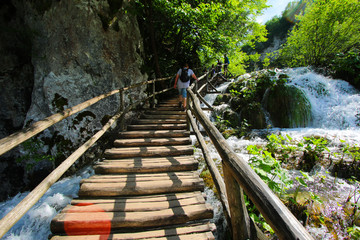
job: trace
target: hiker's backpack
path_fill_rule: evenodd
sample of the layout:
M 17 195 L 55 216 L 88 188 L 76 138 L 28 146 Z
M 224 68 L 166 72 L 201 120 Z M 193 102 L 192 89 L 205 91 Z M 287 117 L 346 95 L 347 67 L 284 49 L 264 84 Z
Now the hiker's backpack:
M 188 74 L 188 68 L 183 68 L 182 71 L 180 78 L 181 81 L 184 82 L 188 82 L 190 80 L 190 76 Z

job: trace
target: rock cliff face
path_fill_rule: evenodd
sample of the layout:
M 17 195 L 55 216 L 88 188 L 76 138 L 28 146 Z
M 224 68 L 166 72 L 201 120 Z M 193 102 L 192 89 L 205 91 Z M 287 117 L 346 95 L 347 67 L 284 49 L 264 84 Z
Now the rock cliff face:
M 2 39 L 0 51 L 7 53 L 6 58 L 13 60 L 7 65 L 1 61 L 1 85 L 9 89 L 5 94 L 1 94 L 0 101 L 2 108 L 0 112 L 0 132 L 3 137 L 27 125 L 109 91 L 143 81 L 147 78 L 140 70 L 143 64 L 142 55 L 142 41 L 135 16 L 126 13 L 125 8 L 126 1 L 118 0 L 99 1 L 93 0 L 47 0 L 39 1 L 9 0 L 2 3 L 6 8 L 2 13 L 2 26 L 8 26 L 22 33 L 17 35 L 9 34 L 9 38 L 13 43 Z M 69 155 L 70 151 L 83 143 L 106 123 L 107 119 L 116 112 L 119 107 L 119 96 L 113 96 L 94 105 L 64 120 L 38 136 L 31 150 L 40 153 L 58 160 L 50 163 L 45 159 L 24 177 L 23 171 L 15 175 L 17 184 L 23 186 L 40 181 L 33 176 L 41 178 L 49 172 L 52 168 Z M 23 168 L 29 165 L 29 160 L 18 164 L 10 163 L 3 160 L 0 165 L 0 181 L 11 187 L 12 191 L 6 192 L 4 186 L 0 191 L 0 197 L 10 195 L 19 190 L 12 187 L 14 183 L 6 173 L 16 168 Z M 128 101 L 131 97 L 134 101 L 143 95 L 144 89 L 138 89 L 133 91 L 124 98 Z M 22 58 L 20 54 L 10 50 L 15 49 L 21 52 L 16 44 L 21 45 L 26 51 L 27 59 Z M 11 70 L 12 75 L 6 74 Z M 21 38 L 21 34 L 27 34 Z M 17 43 L 23 38 L 23 42 Z M 9 70 L 3 69 L 7 66 Z

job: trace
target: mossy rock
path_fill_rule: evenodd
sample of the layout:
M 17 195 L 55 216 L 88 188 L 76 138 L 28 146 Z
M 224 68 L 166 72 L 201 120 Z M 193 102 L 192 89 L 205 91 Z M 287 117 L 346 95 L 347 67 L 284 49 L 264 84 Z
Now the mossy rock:
M 304 127 L 308 126 L 312 119 L 311 110 L 311 106 L 309 102 L 303 92 L 294 86 L 282 85 L 277 85 L 272 88 L 269 93 L 265 102 L 265 107 L 269 114 L 274 127 L 291 128 Z
M 265 115 L 263 111 L 260 103 L 255 103 L 257 102 L 250 104 L 249 104 L 242 109 L 241 114 L 241 121 L 242 121 L 246 120 L 249 125 L 250 128 L 253 129 L 261 129 L 266 128 L 266 122 Z
M 214 106 L 218 106 L 222 104 L 228 103 L 230 101 L 231 97 L 231 95 L 229 94 L 219 94 L 216 98 L 213 104 Z
M 245 105 L 243 99 L 236 97 L 232 97 L 230 101 L 229 102 L 230 108 L 234 111 L 239 112 L 239 110 L 243 107 L 241 106 Z
M 235 128 L 239 126 L 240 122 L 239 115 L 237 113 L 230 109 L 226 109 L 223 113 L 223 119 L 229 121 L 230 123 L 230 127 L 231 127 Z

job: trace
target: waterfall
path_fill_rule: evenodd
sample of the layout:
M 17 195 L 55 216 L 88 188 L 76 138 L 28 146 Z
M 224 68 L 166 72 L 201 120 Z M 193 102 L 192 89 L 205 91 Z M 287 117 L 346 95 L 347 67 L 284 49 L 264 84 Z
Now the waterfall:
M 296 87 L 303 91 L 308 99 L 312 107 L 313 122 L 309 127 L 329 129 L 357 129 L 357 115 L 359 111 L 360 96 L 359 91 L 354 88 L 346 81 L 333 79 L 328 78 L 314 72 L 307 68 L 298 68 L 294 69 L 289 69 L 285 71 L 290 77 L 290 81 L 288 84 Z

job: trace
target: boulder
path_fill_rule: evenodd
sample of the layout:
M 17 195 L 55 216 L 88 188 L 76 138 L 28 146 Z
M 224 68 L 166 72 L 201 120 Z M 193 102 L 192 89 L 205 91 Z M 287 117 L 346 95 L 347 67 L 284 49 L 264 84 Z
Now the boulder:
M 271 121 L 274 127 L 291 128 L 301 127 L 305 127 L 309 125 L 312 119 L 311 109 L 311 105 L 302 91 L 298 89 L 294 86 L 282 85 L 277 85 L 270 89 L 267 95 L 265 95 L 264 104 L 265 109 L 269 112 Z

